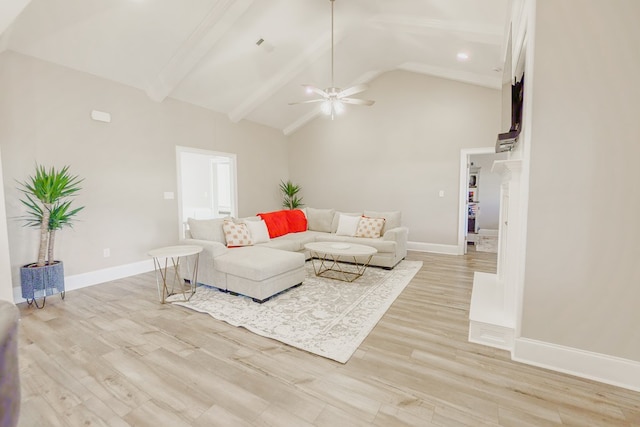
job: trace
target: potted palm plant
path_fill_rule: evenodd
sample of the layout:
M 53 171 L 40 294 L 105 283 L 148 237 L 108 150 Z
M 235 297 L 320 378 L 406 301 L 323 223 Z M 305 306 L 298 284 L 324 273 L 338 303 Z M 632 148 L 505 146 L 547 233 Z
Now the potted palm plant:
M 304 206 L 302 202 L 302 197 L 299 197 L 298 194 L 302 188 L 298 185 L 295 185 L 289 180 L 285 182 L 281 181 L 280 185 L 280 189 L 283 194 L 283 202 L 282 206 L 287 209 L 297 209 Z
M 26 299 L 29 305 L 33 303 L 39 308 L 44 307 L 46 296 L 60 293 L 63 300 L 65 294 L 63 262 L 54 259 L 54 248 L 56 231 L 66 226 L 70 226 L 78 213 L 84 207 L 72 208 L 70 198 L 76 195 L 81 188 L 79 185 L 82 181 L 78 176 L 70 175 L 66 166 L 58 170 L 52 167 L 47 170 L 44 166 L 36 165 L 36 173 L 20 185 L 19 189 L 26 197 L 20 200 L 28 212 L 21 218 L 26 226 L 40 228 L 40 239 L 38 257 L 36 262 L 27 264 L 21 267 L 21 281 L 22 297 Z M 43 297 L 42 306 L 38 305 L 35 297 Z

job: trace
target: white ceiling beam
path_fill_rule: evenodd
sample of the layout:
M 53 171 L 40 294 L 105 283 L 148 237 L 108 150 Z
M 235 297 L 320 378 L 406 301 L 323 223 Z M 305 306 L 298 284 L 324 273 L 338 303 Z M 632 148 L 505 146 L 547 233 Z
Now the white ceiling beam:
M 11 25 L 18 16 L 31 1 L 32 0 L 5 0 L 0 2 L 0 54 L 7 49 L 10 30 Z
M 32 0 L 5 0 L 0 2 L 0 34 L 2 34 L 12 23 L 15 19 L 30 2 Z
M 150 85 L 146 91 L 148 96 L 155 101 L 162 102 L 171 92 L 200 61 L 246 11 L 250 7 L 254 0 L 220 0 L 212 7 L 188 38 L 174 54 L 156 78 Z
M 297 76 L 312 63 L 316 61 L 319 57 L 331 49 L 331 32 L 327 31 L 318 40 L 308 47 L 299 55 L 282 67 L 280 71 L 265 82 L 261 83 L 261 87 L 239 105 L 229 112 L 228 117 L 233 123 L 238 122 L 244 118 Z M 343 32 L 336 32 L 334 35 L 336 45 L 343 38 Z
M 318 107 L 312 110 L 299 118 L 292 123 L 287 126 L 283 129 L 283 135 L 287 136 L 293 133 L 297 130 L 302 127 L 307 123 L 314 119 L 316 117 L 321 114 L 320 108 Z

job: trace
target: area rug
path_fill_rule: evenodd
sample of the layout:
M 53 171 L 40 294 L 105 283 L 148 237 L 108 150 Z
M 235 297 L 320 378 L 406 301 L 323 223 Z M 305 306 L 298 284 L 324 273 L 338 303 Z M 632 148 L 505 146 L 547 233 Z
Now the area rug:
M 307 277 L 301 286 L 283 292 L 262 304 L 255 303 L 249 297 L 235 296 L 207 286 L 199 286 L 190 301 L 173 303 L 210 315 L 237 327 L 243 327 L 256 334 L 274 339 L 289 345 L 345 364 L 394 301 L 423 265 L 421 261 L 403 261 L 392 270 L 369 267 L 362 277 L 350 283 L 315 276 L 311 262 L 306 263 Z

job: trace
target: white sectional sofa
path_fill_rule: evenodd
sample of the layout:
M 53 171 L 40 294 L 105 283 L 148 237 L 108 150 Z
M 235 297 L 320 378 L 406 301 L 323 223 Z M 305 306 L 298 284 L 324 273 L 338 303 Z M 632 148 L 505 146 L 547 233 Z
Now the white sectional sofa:
M 394 268 L 407 255 L 408 228 L 401 226 L 401 215 L 400 211 L 384 212 L 371 211 L 355 212 L 340 212 L 333 209 L 322 209 L 306 208 L 299 211 L 277 211 L 241 219 L 226 218 L 202 220 L 189 219 L 185 237 L 180 243 L 198 245 L 204 249 L 200 256 L 198 282 L 230 292 L 250 296 L 260 303 L 277 293 L 301 283 L 304 278 L 304 264 L 312 255 L 303 247 L 307 243 L 319 241 L 352 242 L 374 247 L 378 252 L 371 258 L 370 265 L 386 268 Z M 363 216 L 369 218 L 385 218 L 379 237 L 355 237 L 353 225 Z M 236 242 L 229 232 L 230 221 L 236 224 L 245 224 L 251 239 Z M 230 242 L 244 247 L 227 247 Z

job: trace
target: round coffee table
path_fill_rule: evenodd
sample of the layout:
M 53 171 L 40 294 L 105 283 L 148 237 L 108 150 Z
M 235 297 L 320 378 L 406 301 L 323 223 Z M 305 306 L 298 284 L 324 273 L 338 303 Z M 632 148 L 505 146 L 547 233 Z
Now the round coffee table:
M 199 260 L 199 255 L 203 248 L 196 245 L 178 245 L 159 248 L 149 251 L 147 254 L 153 258 L 160 302 L 164 304 L 167 297 L 177 294 L 174 290 L 177 284 L 183 296 L 183 301 L 188 301 L 195 292 L 197 284 L 197 276 Z M 185 286 L 185 284 L 180 277 L 179 270 L 181 259 L 194 255 L 195 258 L 191 274 L 189 286 Z M 170 291 L 167 285 L 167 271 L 169 267 L 169 258 L 174 271 L 171 289 Z M 187 261 L 187 270 L 189 270 L 189 265 Z M 160 261 L 164 258 L 164 262 Z
M 339 242 L 313 242 L 305 244 L 305 249 L 309 250 L 313 258 L 312 262 L 316 276 L 319 276 L 348 282 L 352 282 L 363 275 L 373 255 L 377 253 L 376 249 L 372 247 L 360 244 L 345 243 Z

